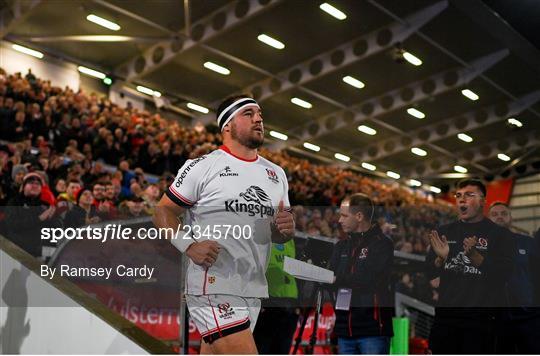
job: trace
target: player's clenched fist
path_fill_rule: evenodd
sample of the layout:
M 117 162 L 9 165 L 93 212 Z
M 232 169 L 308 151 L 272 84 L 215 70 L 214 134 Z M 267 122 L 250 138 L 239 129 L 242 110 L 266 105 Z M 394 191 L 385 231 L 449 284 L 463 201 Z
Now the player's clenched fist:
M 288 236 L 293 236 L 295 227 L 293 215 L 290 211 L 286 211 L 284 207 L 284 202 L 280 201 L 278 208 L 278 211 L 274 218 L 274 222 L 275 226 L 279 232 L 283 235 Z
M 217 259 L 220 249 L 219 244 L 215 241 L 205 240 L 207 241 L 198 242 L 191 244 L 186 251 L 187 256 L 196 264 L 204 267 L 209 268 L 214 264 Z

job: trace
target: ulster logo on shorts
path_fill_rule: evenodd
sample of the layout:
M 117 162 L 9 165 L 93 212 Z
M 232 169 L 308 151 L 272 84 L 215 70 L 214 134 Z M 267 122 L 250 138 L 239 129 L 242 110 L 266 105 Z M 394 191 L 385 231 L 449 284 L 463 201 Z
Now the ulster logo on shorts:
M 225 319 L 229 319 L 233 317 L 235 314 L 234 310 L 235 309 L 231 308 L 230 303 L 222 303 L 217 305 L 218 311 L 219 312 L 218 314 L 219 318 Z
M 279 179 L 275 171 L 270 169 L 266 168 L 267 176 L 268 174 L 268 179 L 275 183 L 279 183 Z
M 208 279 L 208 283 L 211 284 L 215 283 L 216 279 L 214 276 L 209 276 Z
M 217 305 L 220 314 L 228 312 L 230 308 L 230 303 L 222 303 Z

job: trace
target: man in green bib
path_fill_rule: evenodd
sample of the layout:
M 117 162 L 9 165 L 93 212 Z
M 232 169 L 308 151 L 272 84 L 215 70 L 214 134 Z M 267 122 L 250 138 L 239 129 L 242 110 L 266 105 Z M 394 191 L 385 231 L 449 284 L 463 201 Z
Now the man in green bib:
M 290 275 L 283 270 L 284 257 L 296 258 L 296 252 L 294 239 L 292 239 L 283 244 L 279 244 L 273 243 L 269 263 L 266 274 L 268 285 L 269 299 L 262 301 L 262 307 L 254 333 L 255 340 L 259 354 L 288 354 L 291 346 L 293 337 L 297 327 L 298 315 L 295 308 L 297 304 L 298 292 L 295 278 Z

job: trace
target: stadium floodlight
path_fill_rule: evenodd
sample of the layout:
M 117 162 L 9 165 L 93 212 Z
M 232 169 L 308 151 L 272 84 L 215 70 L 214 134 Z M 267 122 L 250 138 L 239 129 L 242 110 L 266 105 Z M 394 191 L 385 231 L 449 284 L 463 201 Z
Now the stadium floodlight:
M 156 91 L 146 87 L 138 85 L 137 87 L 136 85 L 136 90 L 142 93 L 152 96 L 159 97 L 157 98 L 161 97 L 161 93 L 158 91 Z
M 350 157 L 340 153 L 335 153 L 334 157 L 337 159 L 342 160 L 340 161 L 348 162 L 350 161 Z
M 522 122 L 514 118 L 508 118 L 507 122 L 511 125 L 515 126 L 519 128 L 521 128 L 523 126 Z
M 509 156 L 503 153 L 499 153 L 497 157 L 501 160 L 504 161 L 509 161 L 512 159 Z
M 372 164 L 366 162 L 362 162 L 361 165 L 363 168 L 371 171 L 375 171 L 376 170 L 376 166 Z
M 423 156 L 422 157 L 427 155 L 427 151 L 426 151 L 422 149 L 417 147 L 413 147 L 412 149 L 411 147 L 411 152 L 416 155 L 421 156 Z
M 41 59 L 44 57 L 44 54 L 41 52 L 22 46 L 15 44 L 13 44 L 12 47 L 15 50 L 22 53 Z
M 423 62 L 417 57 L 411 53 L 406 51 L 402 53 L 402 55 L 405 60 L 410 63 L 416 66 L 420 66 Z
M 464 133 L 459 133 L 457 136 L 459 139 L 465 142 L 469 143 L 473 141 L 473 138 L 470 136 Z
M 86 17 L 87 20 L 96 24 L 114 31 L 118 31 L 122 28 L 117 24 L 113 22 L 98 16 L 94 14 L 91 14 Z
M 205 107 L 194 103 L 189 102 L 186 104 L 189 109 L 200 112 L 205 114 L 209 113 L 209 109 Z
M 313 151 L 318 152 L 319 152 L 321 148 L 318 146 L 308 142 L 304 142 L 303 145 L 306 148 Z
M 104 73 L 88 68 L 84 66 L 78 66 L 78 71 L 84 74 L 100 79 L 105 79 L 106 75 Z
M 358 130 L 368 135 L 374 135 L 378 132 L 376 130 L 368 126 L 364 125 L 360 125 L 359 127 L 358 125 Z
M 296 105 L 307 109 L 313 108 L 311 103 L 299 98 L 295 97 L 293 97 L 292 99 L 291 97 L 291 102 Z
M 422 185 L 423 184 L 419 181 L 414 179 L 410 179 L 408 183 L 409 183 L 410 186 L 414 186 L 418 187 Z
M 209 61 L 208 61 L 203 64 L 203 66 L 206 68 L 213 71 L 223 75 L 228 75 L 231 73 L 230 70 L 225 67 Z
M 365 87 L 365 84 L 361 81 L 351 76 L 346 76 L 342 78 L 343 82 L 344 82 L 356 88 L 361 89 Z
M 280 41 L 269 36 L 265 34 L 261 34 L 256 38 L 260 41 L 274 48 L 278 49 L 282 50 L 281 49 L 285 48 L 285 47 L 284 43 L 280 42 Z
M 407 111 L 408 114 L 419 119 L 422 119 L 426 117 L 426 115 L 422 112 L 414 108 L 408 108 Z
M 282 133 L 275 131 L 271 130 L 269 133 L 272 137 L 285 141 L 288 139 L 288 136 Z
M 460 92 L 464 95 L 464 96 L 473 101 L 475 101 L 479 99 L 479 96 L 471 90 L 469 89 L 465 89 Z
M 466 173 L 468 172 L 467 168 L 464 167 L 459 165 L 455 165 L 454 168 L 455 171 L 461 173 Z
M 327 13 L 335 18 L 339 20 L 343 20 L 347 17 L 345 13 L 333 6 L 325 2 L 319 6 L 321 10 L 325 11 Z

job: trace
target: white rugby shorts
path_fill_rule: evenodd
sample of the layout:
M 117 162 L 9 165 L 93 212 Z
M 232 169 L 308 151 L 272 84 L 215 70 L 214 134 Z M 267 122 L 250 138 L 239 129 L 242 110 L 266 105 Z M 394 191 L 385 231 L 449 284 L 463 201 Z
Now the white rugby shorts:
M 206 343 L 210 343 L 222 337 L 250 328 L 253 333 L 261 307 L 261 301 L 257 298 L 246 298 L 238 296 L 222 294 L 209 294 L 207 295 L 186 295 L 186 302 L 191 317 L 194 321 L 203 339 Z

